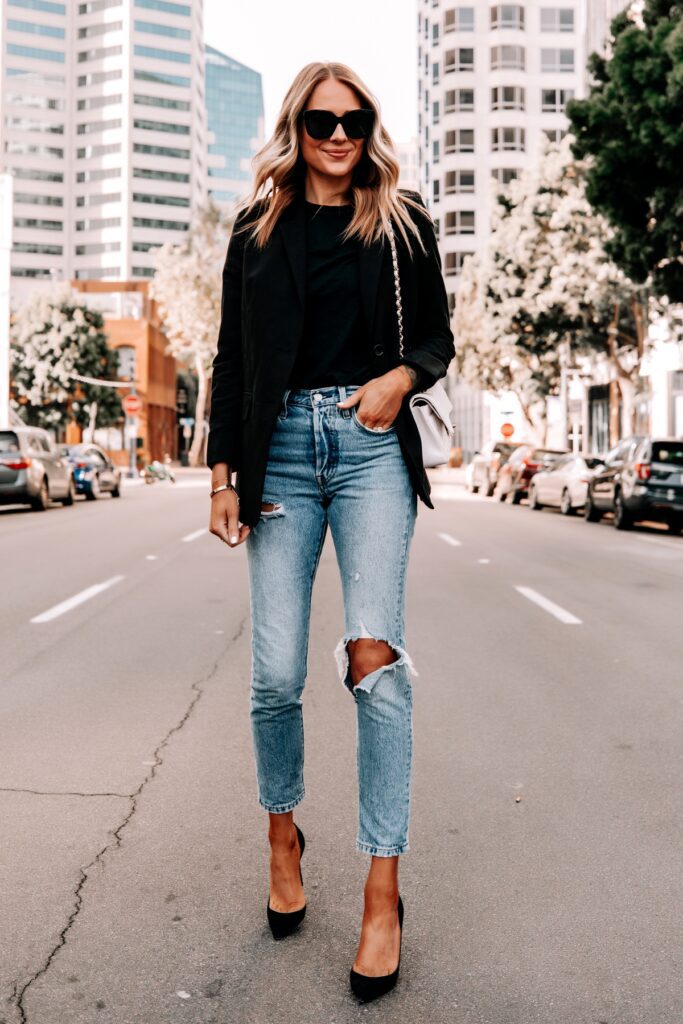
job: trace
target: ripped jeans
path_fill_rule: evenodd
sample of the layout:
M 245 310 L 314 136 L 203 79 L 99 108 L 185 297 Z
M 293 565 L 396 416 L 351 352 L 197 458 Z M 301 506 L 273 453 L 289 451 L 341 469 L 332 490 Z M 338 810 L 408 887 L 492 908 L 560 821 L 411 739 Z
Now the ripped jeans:
M 335 407 L 359 386 L 340 386 L 286 390 L 272 436 L 262 499 L 266 509 L 247 537 L 252 633 L 252 665 L 250 710 L 260 806 L 273 813 L 285 813 L 304 799 L 304 747 L 302 697 L 307 671 L 311 591 L 329 523 L 341 576 L 346 629 L 334 652 L 340 680 L 356 703 L 359 818 L 356 849 L 377 856 L 393 856 L 407 851 L 412 759 L 412 691 L 410 673 L 418 674 L 404 646 L 404 587 L 409 549 L 417 513 L 417 496 L 411 483 L 394 427 L 374 431 L 359 422 L 355 407 L 341 410 Z M 373 671 L 353 686 L 346 643 L 364 636 L 388 642 L 396 660 Z

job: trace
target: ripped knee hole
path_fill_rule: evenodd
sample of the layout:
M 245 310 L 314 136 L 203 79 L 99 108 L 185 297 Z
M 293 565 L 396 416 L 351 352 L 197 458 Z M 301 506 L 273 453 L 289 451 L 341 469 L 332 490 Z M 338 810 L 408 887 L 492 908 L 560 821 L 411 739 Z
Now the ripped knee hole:
M 272 518 L 284 515 L 284 509 L 282 503 L 278 502 L 262 502 L 261 509 L 261 518 L 263 519 Z
M 368 637 L 355 638 L 346 642 L 349 655 L 351 680 L 353 687 L 357 686 L 364 678 L 383 666 L 392 664 L 399 660 L 399 655 L 387 641 Z

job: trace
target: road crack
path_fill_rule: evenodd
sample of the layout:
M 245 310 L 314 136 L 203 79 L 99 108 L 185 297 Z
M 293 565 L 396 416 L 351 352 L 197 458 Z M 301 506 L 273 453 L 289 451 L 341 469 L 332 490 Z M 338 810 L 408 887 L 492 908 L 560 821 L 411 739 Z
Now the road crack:
M 143 791 L 154 779 L 163 762 L 162 754 L 174 735 L 183 729 L 203 695 L 207 684 L 212 680 L 229 648 L 242 636 L 247 619 L 246 615 L 240 622 L 236 632 L 230 637 L 211 667 L 202 679 L 191 684 L 192 697 L 183 715 L 167 732 L 153 752 L 154 763 L 137 788 L 130 794 L 51 793 L 29 790 L 2 790 L 13 792 L 29 792 L 41 795 L 116 796 L 127 799 L 130 805 L 126 814 L 117 827 L 111 833 L 112 839 L 105 844 L 88 864 L 79 869 L 80 877 L 73 893 L 74 903 L 72 910 L 54 945 L 42 965 L 33 973 L 22 987 L 15 981 L 8 1003 L 16 1005 L 20 1016 L 20 1024 L 29 1024 L 25 1004 L 26 993 L 33 984 L 48 971 L 56 956 L 67 941 L 67 937 L 83 906 L 83 890 L 93 868 L 101 864 L 108 853 L 122 846 L 122 834 L 136 813 L 139 799 Z

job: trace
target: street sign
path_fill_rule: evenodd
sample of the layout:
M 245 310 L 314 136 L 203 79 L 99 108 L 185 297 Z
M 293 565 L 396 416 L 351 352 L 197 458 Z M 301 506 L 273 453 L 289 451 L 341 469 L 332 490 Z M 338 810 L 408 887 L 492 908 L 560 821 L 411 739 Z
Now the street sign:
M 179 421 L 183 427 L 191 427 L 195 421 L 194 417 L 182 417 Z
M 504 422 L 501 427 L 501 433 L 504 438 L 510 438 L 514 433 L 515 428 L 513 424 L 509 422 Z
M 136 394 L 130 394 L 125 397 L 122 402 L 125 413 L 129 416 L 137 416 L 142 410 L 142 399 Z

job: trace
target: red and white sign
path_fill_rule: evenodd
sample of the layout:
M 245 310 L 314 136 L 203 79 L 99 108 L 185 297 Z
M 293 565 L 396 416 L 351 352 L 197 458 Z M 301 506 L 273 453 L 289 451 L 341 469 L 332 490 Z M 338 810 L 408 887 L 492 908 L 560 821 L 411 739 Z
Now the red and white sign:
M 501 427 L 501 433 L 504 438 L 510 438 L 514 433 L 515 428 L 513 424 L 509 422 L 504 422 Z
M 122 402 L 125 413 L 129 416 L 137 416 L 142 410 L 142 399 L 136 394 L 130 394 L 125 397 Z

